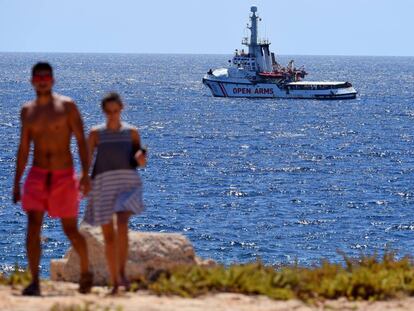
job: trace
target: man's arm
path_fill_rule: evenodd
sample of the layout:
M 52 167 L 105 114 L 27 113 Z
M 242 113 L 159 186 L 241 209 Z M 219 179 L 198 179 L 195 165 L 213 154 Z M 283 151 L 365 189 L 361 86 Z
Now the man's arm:
M 91 166 L 93 158 L 94 152 L 98 142 L 97 143 L 98 138 L 98 134 L 96 130 L 92 129 L 89 134 L 88 139 L 88 149 L 89 153 L 88 163 L 89 167 Z
M 89 175 L 88 177 L 89 165 L 89 157 L 88 150 L 84 133 L 83 124 L 81 116 L 74 102 L 68 102 L 67 104 L 69 112 L 69 121 L 70 127 L 75 136 L 76 140 L 77 140 L 78 150 L 82 168 L 82 172 L 80 182 L 81 189 L 85 196 L 89 192 L 90 188 Z
M 20 193 L 20 181 L 26 166 L 29 153 L 30 149 L 30 145 L 31 139 L 30 132 L 28 128 L 26 119 L 27 111 L 27 107 L 23 107 L 21 111 L 20 120 L 21 118 L 21 129 L 20 140 L 16 160 L 16 166 L 14 183 L 13 194 L 13 202 L 15 203 L 19 202 L 21 198 Z

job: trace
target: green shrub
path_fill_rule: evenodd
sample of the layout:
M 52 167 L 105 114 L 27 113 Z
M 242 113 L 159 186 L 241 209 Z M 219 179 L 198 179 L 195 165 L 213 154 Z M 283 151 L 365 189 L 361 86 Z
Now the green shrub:
M 0 284 L 5 285 L 9 285 L 14 286 L 21 285 L 25 286 L 29 284 L 31 281 L 31 276 L 28 270 L 25 269 L 21 267 L 17 264 L 14 265 L 13 271 L 8 274 L 4 273 L 0 273 Z
M 274 299 L 284 300 L 294 298 L 305 300 L 319 299 L 323 298 L 330 299 L 336 299 L 342 297 L 352 300 L 379 300 L 391 298 L 401 295 L 414 295 L 414 268 L 411 259 L 407 257 L 397 260 L 393 253 L 386 253 L 380 261 L 376 255 L 370 256 L 362 256 L 358 259 L 352 259 L 344 256 L 345 265 L 335 264 L 324 261 L 319 266 L 306 268 L 295 265 L 275 268 L 266 266 L 261 263 L 256 263 L 241 265 L 233 265 L 229 267 L 219 266 L 205 268 L 196 266 L 180 267 L 162 275 L 156 280 L 148 284 L 148 289 L 157 294 L 172 294 L 187 297 L 194 297 L 208 293 L 223 292 L 229 292 L 253 295 L 264 295 Z

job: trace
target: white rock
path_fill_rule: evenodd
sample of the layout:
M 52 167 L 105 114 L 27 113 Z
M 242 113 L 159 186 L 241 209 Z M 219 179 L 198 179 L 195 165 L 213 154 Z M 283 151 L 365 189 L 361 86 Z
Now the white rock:
M 127 277 L 131 280 L 149 276 L 156 271 L 167 270 L 178 265 L 194 265 L 201 260 L 197 259 L 192 245 L 186 237 L 180 234 L 141 232 L 129 231 L 129 254 L 126 269 Z M 100 227 L 82 226 L 80 230 L 87 242 L 90 267 L 94 275 L 94 285 L 105 285 L 109 279 L 109 275 L 104 250 L 104 242 L 102 233 Z M 61 281 L 78 282 L 80 274 L 79 258 L 76 252 L 71 247 L 63 259 L 51 260 L 50 273 L 51 280 L 56 281 Z

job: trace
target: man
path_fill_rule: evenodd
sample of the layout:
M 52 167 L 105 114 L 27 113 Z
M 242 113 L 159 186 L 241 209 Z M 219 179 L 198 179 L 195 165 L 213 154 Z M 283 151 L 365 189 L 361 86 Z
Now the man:
M 29 267 L 32 277 L 32 283 L 22 291 L 22 295 L 40 296 L 39 275 L 39 266 L 41 250 L 40 241 L 41 229 L 44 213 L 48 212 L 49 216 L 61 219 L 63 230 L 80 257 L 81 275 L 79 286 L 79 292 L 88 294 L 92 285 L 92 275 L 88 269 L 87 245 L 85 240 L 78 230 L 77 223 L 79 196 L 79 188 L 85 196 L 90 188 L 90 182 L 88 174 L 88 155 L 81 116 L 73 100 L 51 92 L 54 83 L 52 67 L 47 63 L 37 63 L 32 69 L 32 78 L 31 82 L 36 92 L 36 99 L 25 104 L 21 110 L 21 131 L 20 142 L 17 155 L 16 170 L 13 193 L 14 204 L 22 200 L 22 206 L 28 216 L 28 221 L 26 245 Z M 76 136 L 82 168 L 82 173 L 78 188 L 78 183 L 74 173 L 70 144 L 72 134 Z M 20 181 L 27 163 L 31 142 L 33 142 L 33 165 L 29 172 L 23 188 L 23 192 L 21 196 Z

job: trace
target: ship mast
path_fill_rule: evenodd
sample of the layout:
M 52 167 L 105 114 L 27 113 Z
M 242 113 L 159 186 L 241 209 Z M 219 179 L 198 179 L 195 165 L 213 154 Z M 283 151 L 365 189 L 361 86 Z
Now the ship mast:
M 250 16 L 250 25 L 246 26 L 251 32 L 249 41 L 247 37 L 243 39 L 242 44 L 249 46 L 249 56 L 254 57 L 257 67 L 257 72 L 271 72 L 273 69 L 271 56 L 269 47 L 270 43 L 268 40 L 258 40 L 258 23 L 260 20 L 259 16 L 256 14 L 257 10 L 258 10 L 256 6 L 252 6 L 250 10 L 252 14 Z
M 258 43 L 258 21 L 259 17 L 256 14 L 257 10 L 257 6 L 252 6 L 251 9 L 252 15 L 250 16 L 251 24 L 249 28 L 251 33 L 249 45 L 249 54 L 253 55 L 255 54 L 255 50 Z

